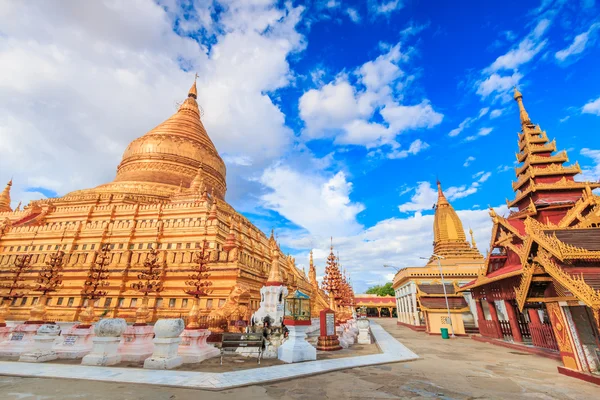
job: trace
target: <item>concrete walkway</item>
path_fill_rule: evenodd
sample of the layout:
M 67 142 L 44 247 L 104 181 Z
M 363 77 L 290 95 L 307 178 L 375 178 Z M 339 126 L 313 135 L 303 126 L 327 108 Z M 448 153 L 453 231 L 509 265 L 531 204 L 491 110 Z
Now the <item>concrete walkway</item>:
M 94 367 L 77 365 L 22 363 L 5 361 L 0 363 L 0 375 L 24 377 L 37 377 L 87 380 L 109 382 L 143 384 L 185 388 L 212 390 L 220 390 L 295 378 L 351 368 L 414 360 L 419 357 L 403 345 L 382 328 L 379 324 L 372 322 L 371 326 L 373 335 L 382 352 L 380 354 L 307 362 L 221 373 L 210 373 L 204 372 L 151 370 L 128 368 Z

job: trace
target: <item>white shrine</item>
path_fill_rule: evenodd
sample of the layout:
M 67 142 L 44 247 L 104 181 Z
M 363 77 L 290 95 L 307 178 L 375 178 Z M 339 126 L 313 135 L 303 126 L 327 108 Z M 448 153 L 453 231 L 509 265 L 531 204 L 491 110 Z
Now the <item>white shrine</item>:
M 259 308 L 252 316 L 252 322 L 256 325 L 262 326 L 266 317 L 269 317 L 272 326 L 281 326 L 284 315 L 284 301 L 288 294 L 288 289 L 283 283 L 279 267 L 279 250 L 272 233 L 269 242 L 272 257 L 272 261 L 269 276 L 267 281 L 260 291 L 261 295 L 261 300 Z

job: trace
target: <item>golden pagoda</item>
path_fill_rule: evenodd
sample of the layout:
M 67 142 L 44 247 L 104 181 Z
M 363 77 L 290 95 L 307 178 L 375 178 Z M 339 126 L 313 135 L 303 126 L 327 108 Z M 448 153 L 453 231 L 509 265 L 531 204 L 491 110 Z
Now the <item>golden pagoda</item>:
M 285 255 L 275 246 L 276 255 L 266 235 L 226 202 L 226 167 L 202 124 L 195 81 L 185 100 L 171 117 L 129 144 L 118 167 L 114 181 L 94 188 L 75 191 L 61 197 L 31 201 L 23 210 L 10 208 L 10 181 L 0 196 L 0 281 L 9 282 L 16 262 L 26 254 L 30 263 L 24 274 L 25 296 L 11 298 L 0 285 L 0 295 L 10 300 L 7 320 L 27 320 L 30 316 L 30 310 L 40 299 L 40 293 L 32 290 L 42 268 L 55 252 L 64 251 L 61 287 L 47 299 L 47 319 L 57 321 L 77 321 L 86 306 L 84 284 L 98 257 L 106 257 L 108 275 L 99 300 L 92 297 L 97 315 L 135 320 L 135 314 L 142 302 L 147 303 L 151 319 L 185 316 L 195 301 L 185 293 L 186 283 L 198 252 L 206 240 L 209 249 L 210 293 L 200 299 L 199 309 L 202 315 L 244 319 L 258 308 L 260 299 L 259 289 L 266 283 L 273 259 L 278 261 L 277 275 L 284 284 L 314 296 L 313 303 L 327 307 L 327 297 L 296 267 L 294 258 Z M 143 269 L 145 260 L 153 255 L 153 249 L 158 250 L 158 263 L 164 268 L 159 278 L 163 290 L 146 297 L 132 286 Z
M 439 181 L 437 182 L 438 198 L 435 209 L 433 232 L 434 234 L 433 253 L 425 267 L 410 267 L 399 270 L 394 277 L 393 286 L 396 296 L 398 323 L 416 330 L 422 330 L 439 335 L 441 328 L 450 328 L 448 317 L 448 308 L 454 333 L 460 335 L 476 331 L 475 320 L 475 307 L 471 300 L 458 292 L 460 285 L 467 283 L 476 277 L 478 272 L 484 263 L 484 258 L 477 248 L 471 229 L 471 242 L 468 241 L 460 218 L 445 196 Z

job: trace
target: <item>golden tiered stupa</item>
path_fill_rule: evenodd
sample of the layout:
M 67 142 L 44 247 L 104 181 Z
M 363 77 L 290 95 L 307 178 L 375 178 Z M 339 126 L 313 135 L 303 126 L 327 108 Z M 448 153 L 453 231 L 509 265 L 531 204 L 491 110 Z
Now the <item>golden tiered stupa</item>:
M 185 100 L 174 115 L 130 144 L 125 151 L 114 181 L 94 188 L 72 192 L 63 197 L 35 200 L 21 210 L 12 210 L 10 206 L 10 182 L 0 195 L 0 296 L 11 298 L 7 319 L 24 320 L 30 318 L 30 309 L 41 299 L 35 283 L 42 268 L 57 251 L 65 251 L 62 285 L 47 301 L 48 320 L 77 321 L 86 303 L 83 289 L 92 265 L 99 262 L 99 250 L 108 247 L 108 278 L 102 290 L 107 293 L 94 302 L 97 314 L 134 320 L 136 309 L 142 305 L 144 294 L 132 289 L 152 248 L 159 249 L 158 261 L 163 269 L 160 279 L 164 288 L 160 293 L 149 295 L 150 320 L 185 315 L 194 302 L 184 291 L 197 253 L 206 239 L 210 252 L 210 266 L 211 293 L 200 301 L 201 313 L 214 316 L 244 318 L 259 307 L 260 289 L 266 281 L 273 261 L 278 262 L 282 280 L 292 290 L 300 289 L 311 296 L 316 309 L 325 308 L 328 302 L 324 294 L 296 267 L 294 257 L 283 255 L 276 245 L 278 257 L 274 257 L 267 237 L 245 217 L 237 212 L 225 201 L 226 185 L 226 167 L 202 124 L 195 81 Z M 9 292 L 16 264 L 25 260 L 21 297 Z
M 471 244 L 467 240 L 461 220 L 446 198 L 438 181 L 438 199 L 435 210 L 433 232 L 434 230 L 433 254 L 425 267 L 411 267 L 402 269 L 394 276 L 393 285 L 396 295 L 398 323 L 419 330 L 439 334 L 442 327 L 450 328 L 447 318 L 449 308 L 455 334 L 464 334 L 474 328 L 474 305 L 470 304 L 470 299 L 457 292 L 460 286 L 472 280 L 484 263 L 484 258 L 477 248 L 471 231 Z M 442 285 L 441 268 L 445 285 Z M 446 302 L 446 295 L 448 299 L 448 308 Z

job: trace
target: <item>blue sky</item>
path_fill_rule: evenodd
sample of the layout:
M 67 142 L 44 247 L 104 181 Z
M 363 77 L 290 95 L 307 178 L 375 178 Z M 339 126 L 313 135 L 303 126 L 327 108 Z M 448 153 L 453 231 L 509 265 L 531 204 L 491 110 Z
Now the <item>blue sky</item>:
M 531 117 L 584 169 L 584 179 L 598 180 L 600 173 L 600 79 L 597 72 L 600 49 L 600 6 L 593 1 L 490 2 L 430 3 L 413 0 L 274 2 L 266 0 L 240 1 L 141 1 L 121 2 L 17 4 L 0 5 L 0 88 L 6 95 L 0 101 L 0 180 L 14 179 L 13 203 L 94 186 L 111 180 L 126 144 L 169 116 L 184 97 L 196 71 L 205 126 L 228 166 L 228 201 L 265 231 L 274 228 L 284 250 L 296 256 L 297 264 L 306 267 L 308 251 L 312 248 L 321 274 L 331 235 L 345 267 L 349 269 L 358 292 L 390 278 L 392 272 L 381 265 L 418 266 L 431 250 L 435 180 L 440 179 L 467 230 L 472 227 L 481 250 L 485 251 L 491 228 L 487 205 L 506 213 L 505 198 L 511 198 L 519 122 L 511 88 L 518 84 Z

